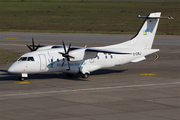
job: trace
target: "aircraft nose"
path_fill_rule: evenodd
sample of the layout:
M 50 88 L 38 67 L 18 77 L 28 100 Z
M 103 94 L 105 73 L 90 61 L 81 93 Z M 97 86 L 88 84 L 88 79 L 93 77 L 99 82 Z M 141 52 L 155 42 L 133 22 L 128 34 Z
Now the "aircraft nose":
M 10 66 L 7 71 L 10 73 L 13 73 L 14 71 L 14 67 L 12 66 Z

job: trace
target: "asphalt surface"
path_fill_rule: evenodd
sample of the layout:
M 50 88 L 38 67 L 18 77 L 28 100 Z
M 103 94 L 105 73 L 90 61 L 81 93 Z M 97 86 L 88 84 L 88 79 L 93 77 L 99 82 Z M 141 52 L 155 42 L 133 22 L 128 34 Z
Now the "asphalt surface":
M 35 74 L 30 76 L 23 82 L 19 82 L 17 75 L 7 73 L 7 70 L 11 63 L 2 65 L 0 65 L 0 120 L 25 120 L 23 119 L 31 120 L 179 120 L 180 118 L 180 41 L 179 36 L 156 36 L 153 48 L 161 50 L 155 54 L 149 55 L 146 60 L 138 63 L 131 63 L 121 66 L 117 66 L 113 68 L 104 69 L 92 72 L 88 79 L 83 79 L 80 74 L 76 75 L 72 78 L 67 78 L 65 74 L 61 73 Z M 29 51 L 25 44 L 30 44 L 33 36 L 36 44 L 49 44 L 54 45 L 61 44 L 62 40 L 68 45 L 70 43 L 76 46 L 101 46 L 123 42 L 134 36 L 130 35 L 110 35 L 88 34 L 78 34 L 28 33 L 10 33 L 0 32 L 0 49 L 15 51 L 22 54 Z

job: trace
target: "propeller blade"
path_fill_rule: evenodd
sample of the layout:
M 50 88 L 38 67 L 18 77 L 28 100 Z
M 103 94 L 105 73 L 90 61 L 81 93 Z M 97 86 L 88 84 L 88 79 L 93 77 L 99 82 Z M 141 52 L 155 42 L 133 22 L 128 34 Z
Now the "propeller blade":
M 28 45 L 26 46 L 32 51 L 33 51 L 31 47 Z
M 62 41 L 64 49 L 65 54 L 66 52 L 66 48 L 64 42 L 65 41 Z
M 68 54 L 69 54 L 70 46 L 71 48 L 71 43 L 70 43 L 67 53 Z
M 63 57 L 63 62 L 61 66 L 61 68 L 64 64 L 65 60 Z
M 67 59 L 68 63 L 70 60 L 69 56 Z
M 68 60 L 68 65 L 69 69 L 66 70 L 70 70 L 70 67 L 69 62 Z
M 40 44 L 36 47 L 35 52 L 40 46 Z
M 59 52 L 58 53 L 63 55 L 65 53 Z
M 74 59 L 76 59 L 74 57 L 69 55 L 68 57 Z
M 41 47 L 39 43 L 39 45 L 35 45 L 34 42 L 34 38 L 32 36 L 32 45 L 27 45 L 27 47 L 32 51 L 30 52 L 35 51 L 40 47 Z
M 34 38 L 32 36 L 32 40 L 33 50 L 34 52 Z
M 63 66 L 65 62 L 66 58 L 67 60 L 67 61 L 69 69 L 66 70 L 70 70 L 70 63 L 69 65 L 70 58 L 74 59 L 74 57 L 69 55 L 69 52 L 71 47 L 71 43 L 70 43 L 67 51 L 66 52 L 66 47 L 64 43 L 64 41 L 62 41 L 64 50 L 64 53 L 60 52 L 57 53 L 61 54 L 64 58 L 63 57 L 63 62 L 61 66 Z

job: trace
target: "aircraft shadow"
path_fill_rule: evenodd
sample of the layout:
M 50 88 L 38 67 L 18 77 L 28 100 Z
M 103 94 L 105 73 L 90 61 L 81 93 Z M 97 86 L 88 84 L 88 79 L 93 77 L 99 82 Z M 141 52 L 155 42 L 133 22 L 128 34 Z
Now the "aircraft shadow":
M 80 78 L 82 77 L 78 75 L 78 74 L 71 77 L 68 77 L 66 74 L 62 73 L 57 73 L 59 74 L 55 73 L 46 73 L 42 74 L 34 74 L 28 75 L 30 76 L 26 79 L 62 79 L 66 80 L 79 81 L 89 81 L 85 79 Z
M 42 73 L 40 74 L 31 74 L 27 76 L 29 77 L 24 79 L 26 80 L 41 79 L 62 79 L 72 81 L 88 81 L 90 80 L 81 77 L 81 74 L 76 74 L 72 76 L 74 77 L 67 77 L 66 74 L 62 73 Z M 16 74 L 12 74 L 7 72 L 7 70 L 0 70 L 0 72 L 2 72 L 2 74 L 0 74 L 1 75 L 3 75 L 0 78 L 0 82 L 3 81 L 17 81 L 19 80 L 19 76 Z M 90 76 L 93 75 L 93 76 L 96 75 L 104 75 L 114 73 L 121 73 L 126 71 L 128 70 L 118 70 L 106 69 L 102 69 L 100 70 L 96 70 L 98 71 L 91 72 Z
M 27 78 L 24 79 L 26 80 L 41 79 L 63 79 L 67 80 L 80 81 L 89 81 L 86 79 L 81 78 L 81 75 L 79 74 L 77 74 L 72 77 L 67 77 L 66 74 L 62 73 L 57 73 L 59 74 L 55 73 L 41 73 L 39 74 L 29 74 Z M 19 81 L 19 76 L 16 74 L 12 74 L 7 72 L 7 70 L 0 70 L 1 74 L 0 75 L 0 82 L 3 81 Z
M 93 72 L 92 71 L 90 75 L 99 75 L 108 74 L 117 73 L 121 73 L 126 71 L 128 70 L 119 70 L 105 69 L 102 69 L 98 70 Z
M 1 74 L 0 75 L 0 81 L 11 81 L 18 80 L 18 75 L 9 73 L 8 74 L 7 70 L 0 70 Z

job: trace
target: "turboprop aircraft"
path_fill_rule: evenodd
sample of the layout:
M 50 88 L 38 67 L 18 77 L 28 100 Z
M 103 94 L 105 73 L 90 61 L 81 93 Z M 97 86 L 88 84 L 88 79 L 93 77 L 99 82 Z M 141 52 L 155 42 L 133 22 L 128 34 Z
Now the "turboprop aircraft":
M 70 45 L 66 47 L 63 41 L 63 45 L 34 45 L 34 40 L 32 37 L 32 45 L 26 45 L 32 51 L 23 55 L 15 62 L 8 68 L 8 72 L 18 74 L 20 75 L 19 81 L 23 81 L 25 77 L 28 77 L 28 74 L 32 74 L 46 72 L 62 72 L 67 74 L 67 76 L 71 76 L 75 74 L 81 73 L 83 78 L 87 78 L 90 73 L 91 72 L 99 69 L 117 66 L 118 65 L 122 65 L 131 62 L 139 62 L 146 59 L 145 56 L 159 51 L 159 49 L 151 49 L 156 32 L 158 25 L 160 19 L 174 19 L 171 17 L 160 17 L 161 12 L 157 12 L 155 13 L 151 13 L 146 16 L 142 16 L 138 15 L 137 17 L 146 19 L 135 36 L 130 40 L 125 42 L 107 46 L 101 47 L 89 47 L 91 48 L 83 47 L 78 47 Z

